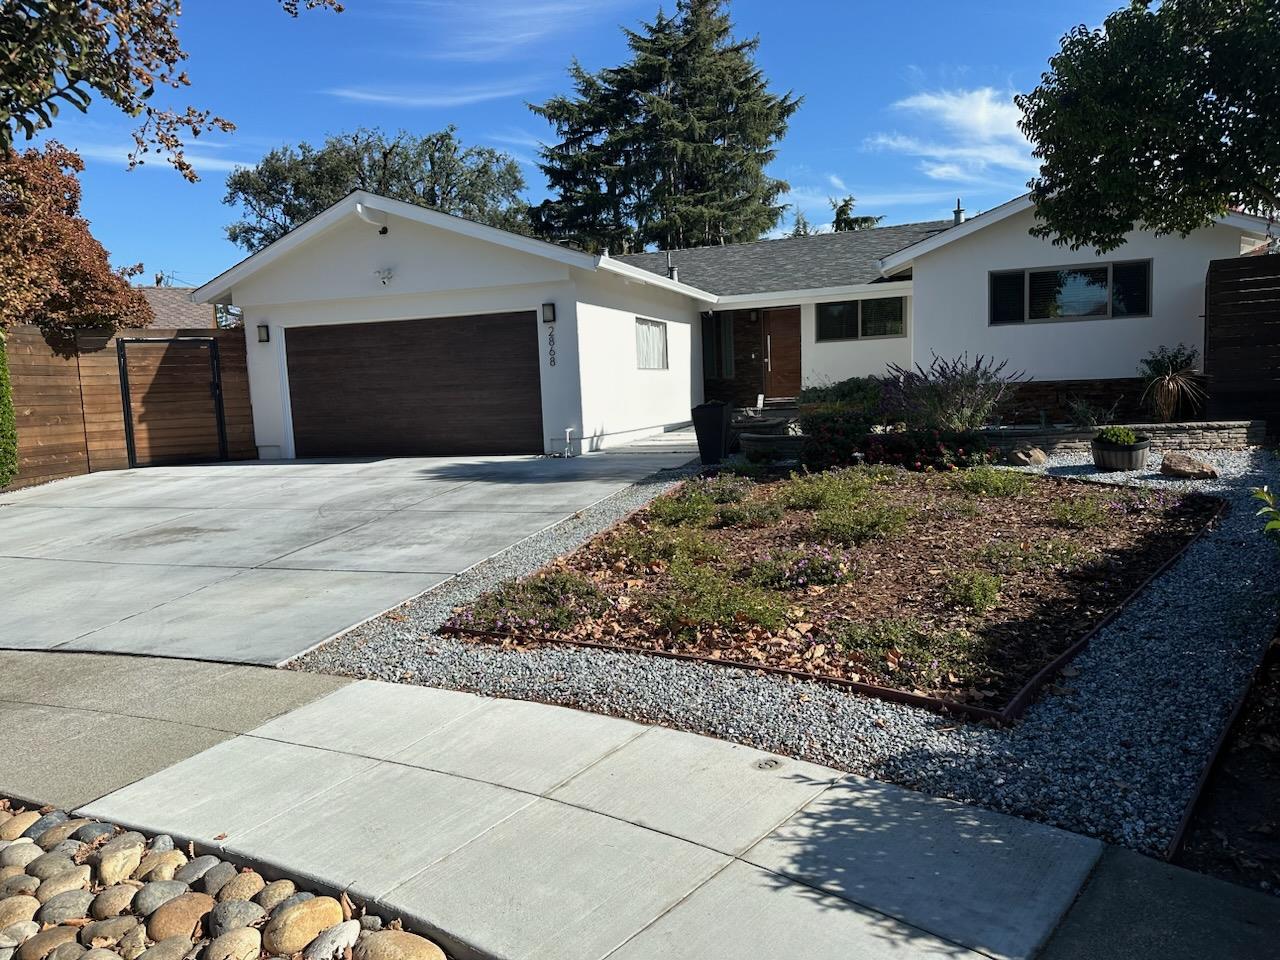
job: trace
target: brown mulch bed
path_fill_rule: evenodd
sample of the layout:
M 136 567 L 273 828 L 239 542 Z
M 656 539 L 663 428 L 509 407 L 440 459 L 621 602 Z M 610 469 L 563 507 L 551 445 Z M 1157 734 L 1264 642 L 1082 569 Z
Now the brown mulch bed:
M 953 474 L 921 474 L 884 468 L 850 472 L 859 490 L 844 507 L 855 520 L 856 542 L 836 542 L 822 522 L 831 509 L 781 509 L 797 480 L 767 479 L 751 483 L 742 502 L 715 506 L 712 513 L 673 522 L 670 500 L 641 511 L 524 583 L 485 596 L 455 613 L 449 627 L 502 633 L 510 644 L 564 640 L 699 656 L 737 665 L 779 668 L 889 688 L 989 709 L 1001 709 L 1045 666 L 1085 636 L 1204 528 L 1222 504 L 1216 498 L 1117 488 L 1026 474 L 1024 488 L 998 495 Z M 805 564 L 817 560 L 823 571 L 840 582 L 818 584 L 805 579 Z M 667 498 L 701 498 L 707 482 L 695 481 Z M 725 519 L 744 521 L 750 525 L 719 525 Z M 961 472 L 978 480 L 994 473 Z M 871 516 L 870 534 L 857 523 Z
M 1174 861 L 1178 864 L 1221 879 L 1280 895 L 1280 637 L 1271 647 L 1202 793 L 1183 843 Z

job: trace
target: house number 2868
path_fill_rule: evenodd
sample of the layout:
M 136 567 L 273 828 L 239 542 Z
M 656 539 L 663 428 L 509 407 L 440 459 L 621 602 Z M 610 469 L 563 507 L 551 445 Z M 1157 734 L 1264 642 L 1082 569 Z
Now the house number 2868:
M 554 328 L 548 328 L 547 334 L 548 352 L 548 362 L 551 367 L 556 366 L 556 357 Z

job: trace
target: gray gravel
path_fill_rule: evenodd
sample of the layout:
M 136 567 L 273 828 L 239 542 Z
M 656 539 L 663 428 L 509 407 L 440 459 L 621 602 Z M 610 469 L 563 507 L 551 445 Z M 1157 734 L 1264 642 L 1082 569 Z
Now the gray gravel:
M 1054 458 L 1042 471 L 1182 491 L 1199 490 L 1227 497 L 1233 505 L 1223 521 L 1109 625 L 1073 663 L 1080 673 L 1035 703 L 1016 726 L 1003 729 L 959 723 L 921 710 L 858 696 L 822 684 L 785 680 L 734 669 L 631 654 L 551 646 L 518 653 L 434 634 L 453 608 L 508 577 L 527 574 L 638 507 L 676 482 L 669 473 L 652 478 L 503 553 L 439 588 L 295 661 L 292 667 L 557 703 L 708 734 L 1048 823 L 1156 854 L 1169 845 L 1222 728 L 1274 632 L 1280 612 L 1280 552 L 1260 534 L 1249 487 L 1280 484 L 1280 464 L 1270 451 L 1207 453 L 1223 477 L 1215 481 L 1177 481 L 1153 473 L 1095 475 L 1086 455 Z

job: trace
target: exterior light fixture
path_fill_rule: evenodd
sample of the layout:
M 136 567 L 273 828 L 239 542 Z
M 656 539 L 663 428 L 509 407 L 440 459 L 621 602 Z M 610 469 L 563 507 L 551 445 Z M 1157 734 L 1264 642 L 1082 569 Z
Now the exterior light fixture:
M 270 340 L 270 332 L 268 324 L 259 324 L 257 327 L 257 339 L 259 343 L 268 343 Z
M 556 320 L 556 305 L 554 302 L 542 303 L 541 310 L 542 321 L 545 323 L 554 323 Z

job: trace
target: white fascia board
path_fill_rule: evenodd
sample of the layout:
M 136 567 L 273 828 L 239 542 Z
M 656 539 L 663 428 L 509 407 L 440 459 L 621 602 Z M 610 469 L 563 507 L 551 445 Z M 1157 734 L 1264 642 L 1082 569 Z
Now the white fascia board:
M 236 284 L 269 265 L 349 216 L 358 216 L 367 222 L 376 223 L 388 214 L 567 265 L 594 270 L 597 258 L 589 254 L 544 241 L 523 236 L 412 204 L 356 190 L 318 215 L 261 250 L 248 257 L 194 291 L 190 296 L 196 303 L 212 303 L 227 295 Z
M 697 288 L 629 264 L 625 264 L 607 256 L 595 257 L 598 269 L 621 276 L 629 280 L 657 287 L 714 305 L 721 299 L 715 295 Z
M 857 298 L 879 295 L 910 295 L 912 291 L 912 280 L 898 280 L 833 287 L 722 296 L 716 302 L 716 306 L 721 309 L 759 308 L 792 305 L 810 302 L 827 301 L 844 297 Z

